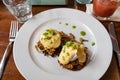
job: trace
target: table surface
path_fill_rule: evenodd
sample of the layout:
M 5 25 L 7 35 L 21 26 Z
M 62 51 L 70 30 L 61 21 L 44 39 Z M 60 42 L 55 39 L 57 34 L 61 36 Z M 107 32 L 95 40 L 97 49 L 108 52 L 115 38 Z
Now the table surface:
M 9 41 L 8 39 L 9 33 L 10 23 L 12 20 L 16 20 L 10 13 L 3 4 L 2 1 L 3 0 L 0 0 L 0 60 L 1 60 L 7 45 Z M 20 73 L 16 67 L 15 63 L 14 62 L 13 58 L 12 49 L 9 56 L 8 56 L 6 65 L 3 75 L 2 80 L 25 80 L 25 79 Z M 100 80 L 120 80 L 120 75 L 119 70 L 117 64 L 116 58 L 114 54 L 114 53 L 113 51 L 113 55 L 111 63 L 108 69 L 105 74 L 104 74 Z M 49 9 L 56 8 L 65 7 L 74 8 L 74 0 L 68 0 L 68 4 L 64 6 L 57 6 L 59 5 L 51 6 L 34 6 L 32 7 L 33 15 L 37 15 L 36 14 Z M 116 29 L 117 38 L 120 45 L 120 22 L 114 22 L 115 26 L 115 31 Z M 86 9 L 85 5 L 82 5 L 78 4 L 78 9 L 83 11 L 87 10 Z M 104 28 L 108 29 L 108 24 L 111 22 L 107 21 L 99 21 L 106 27 Z M 22 24 L 19 24 L 19 28 L 20 28 Z

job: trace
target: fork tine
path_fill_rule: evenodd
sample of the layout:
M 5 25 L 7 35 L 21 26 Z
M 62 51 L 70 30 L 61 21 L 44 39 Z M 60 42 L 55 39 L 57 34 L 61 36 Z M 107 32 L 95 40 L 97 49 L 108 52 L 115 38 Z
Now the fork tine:
M 4 69 L 7 58 L 8 52 L 10 51 L 8 51 L 14 41 L 18 31 L 18 22 L 16 21 L 11 21 L 11 26 L 9 36 L 9 43 L 5 51 L 2 59 L 0 63 L 0 80 L 1 80 L 1 79 Z
M 14 23 L 14 36 L 16 36 L 18 31 L 18 21 L 14 21 L 15 25 Z
M 12 34 L 13 36 L 13 30 L 12 32 L 13 28 L 13 21 L 11 21 L 11 25 L 10 29 L 9 38 Z
M 11 25 L 13 25 L 13 21 L 11 21 L 10 30 L 9 38 L 11 34 L 12 36 L 12 30 L 13 26 Z
M 11 21 L 11 24 L 10 33 L 9 37 L 15 37 L 18 31 L 18 21 Z

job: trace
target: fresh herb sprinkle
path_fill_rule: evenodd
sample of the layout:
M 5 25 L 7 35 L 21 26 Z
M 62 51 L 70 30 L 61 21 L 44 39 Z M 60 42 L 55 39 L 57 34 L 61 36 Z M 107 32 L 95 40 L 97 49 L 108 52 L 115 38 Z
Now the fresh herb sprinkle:
M 73 25 L 72 28 L 75 29 L 76 27 L 77 26 Z
M 94 46 L 95 44 L 95 42 L 91 42 L 93 43 L 90 45 Z
M 67 26 L 70 24 L 66 23 L 64 24 Z
M 70 55 L 67 51 L 67 56 L 69 56 Z
M 66 44 L 67 48 L 68 47 L 72 46 L 73 42 L 72 41 L 68 41 Z
M 46 40 L 50 40 L 52 38 L 48 36 L 47 36 L 43 39 Z
M 65 62 L 65 57 L 63 56 L 62 57 L 62 58 Z
M 62 24 L 62 22 L 59 22 L 59 24 Z
M 50 44 L 53 44 L 53 41 L 51 41 Z
M 46 32 L 42 34 L 45 35 L 45 36 L 49 34 Z
M 82 31 L 80 32 L 81 36 L 85 36 L 86 34 L 86 32 L 84 31 Z

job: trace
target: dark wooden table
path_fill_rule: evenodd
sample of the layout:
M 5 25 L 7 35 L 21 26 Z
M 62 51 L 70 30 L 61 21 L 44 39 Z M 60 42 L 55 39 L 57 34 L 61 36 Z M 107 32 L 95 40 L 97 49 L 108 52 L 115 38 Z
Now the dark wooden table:
M 8 43 L 8 41 L 9 37 L 8 39 L 9 33 L 10 23 L 12 20 L 16 20 L 10 13 L 3 4 L 2 1 L 3 0 L 0 0 L 0 61 L 2 57 Z M 2 80 L 25 80 L 25 79 L 19 72 L 16 67 L 14 62 L 13 57 L 12 50 L 11 53 L 8 58 L 7 61 L 5 69 L 3 75 Z M 120 80 L 120 76 L 117 64 L 115 55 L 114 55 L 115 53 L 113 52 L 113 55 L 111 64 L 108 69 L 106 73 L 104 75 L 100 80 Z M 34 15 L 40 12 L 50 9 L 54 8 L 65 7 L 74 8 L 73 0 L 68 0 L 68 5 L 64 6 L 56 6 L 58 5 L 54 6 L 33 6 L 32 11 L 33 11 L 33 15 Z M 117 38 L 120 45 L 120 22 L 114 22 L 115 24 L 115 29 L 117 34 Z M 85 5 L 79 5 L 78 3 L 78 9 L 83 11 L 87 10 L 86 9 Z M 101 23 L 105 26 L 106 30 L 108 28 L 108 24 L 111 22 L 107 21 L 101 21 Z M 22 24 L 19 24 L 19 26 L 20 28 Z

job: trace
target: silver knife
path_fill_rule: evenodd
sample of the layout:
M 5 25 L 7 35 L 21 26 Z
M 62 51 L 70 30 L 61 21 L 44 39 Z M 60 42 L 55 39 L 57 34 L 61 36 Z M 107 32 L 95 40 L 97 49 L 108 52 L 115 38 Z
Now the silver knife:
M 109 25 L 108 30 L 109 28 L 109 33 L 112 41 L 113 49 L 116 54 L 117 58 L 117 60 L 119 68 L 120 70 L 120 50 L 116 36 L 116 35 L 113 22 L 112 21 Z

